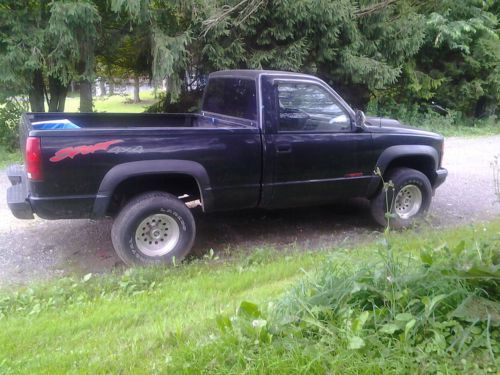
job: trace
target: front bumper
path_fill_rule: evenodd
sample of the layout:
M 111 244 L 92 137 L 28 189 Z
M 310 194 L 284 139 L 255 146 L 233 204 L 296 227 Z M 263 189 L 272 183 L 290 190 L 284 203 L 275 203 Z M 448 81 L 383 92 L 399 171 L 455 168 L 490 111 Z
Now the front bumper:
M 433 189 L 435 189 L 441 185 L 442 184 L 443 184 L 447 177 L 448 173 L 447 169 L 441 168 L 436 171 L 436 178 L 433 187 Z
M 23 219 L 34 219 L 33 211 L 29 199 L 29 194 L 27 176 L 23 165 L 11 165 L 7 170 L 7 175 L 12 185 L 7 190 L 7 204 L 12 213 L 16 218 Z

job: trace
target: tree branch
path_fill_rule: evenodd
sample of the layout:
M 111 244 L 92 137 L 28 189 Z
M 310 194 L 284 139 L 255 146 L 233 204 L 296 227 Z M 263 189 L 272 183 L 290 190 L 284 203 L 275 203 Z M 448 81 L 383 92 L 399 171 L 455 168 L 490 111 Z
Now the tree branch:
M 361 9 L 360 9 L 353 14 L 358 18 L 367 16 L 377 12 L 387 7 L 392 4 L 397 2 L 399 0 L 386 0 L 379 3 L 374 4 L 371 6 Z
M 223 21 L 228 17 L 234 12 L 241 8 L 236 24 L 240 24 L 256 11 L 264 4 L 264 0 L 242 0 L 234 6 L 225 5 L 221 8 L 221 12 L 206 20 L 202 22 L 203 28 L 202 36 L 205 37 L 207 33 Z

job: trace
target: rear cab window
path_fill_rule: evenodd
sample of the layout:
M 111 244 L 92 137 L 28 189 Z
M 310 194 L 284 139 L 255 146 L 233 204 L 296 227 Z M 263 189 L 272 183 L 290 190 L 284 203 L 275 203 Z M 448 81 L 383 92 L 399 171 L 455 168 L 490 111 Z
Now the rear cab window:
M 256 84 L 254 80 L 250 79 L 246 79 L 225 77 L 210 78 L 205 93 L 203 102 L 202 111 L 255 121 L 257 119 L 256 88 Z

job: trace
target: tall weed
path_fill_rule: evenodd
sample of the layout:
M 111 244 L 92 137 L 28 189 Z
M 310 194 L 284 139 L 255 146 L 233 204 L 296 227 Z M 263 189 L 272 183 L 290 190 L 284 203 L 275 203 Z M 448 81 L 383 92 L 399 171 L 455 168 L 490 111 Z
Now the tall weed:
M 18 123 L 22 113 L 28 109 L 27 104 L 19 100 L 14 99 L 10 99 L 1 105 L 0 106 L 0 146 L 4 146 L 10 152 L 17 150 L 19 147 Z
M 257 373 L 264 368 L 276 371 L 297 371 L 303 373 L 453 373 L 496 372 L 497 358 L 500 352 L 500 237 L 489 241 L 474 240 L 468 243 L 463 241 L 452 247 L 446 245 L 422 248 L 417 255 L 408 254 L 402 255 L 387 241 L 375 250 L 371 260 L 353 262 L 351 253 L 345 251 L 334 254 L 318 273 L 307 276 L 275 305 L 270 308 L 243 302 L 235 316 L 219 316 L 217 322 L 221 332 L 220 338 L 213 343 L 213 357 L 210 363 L 214 372 L 227 369 Z M 223 359 L 217 354 L 219 350 L 227 356 Z

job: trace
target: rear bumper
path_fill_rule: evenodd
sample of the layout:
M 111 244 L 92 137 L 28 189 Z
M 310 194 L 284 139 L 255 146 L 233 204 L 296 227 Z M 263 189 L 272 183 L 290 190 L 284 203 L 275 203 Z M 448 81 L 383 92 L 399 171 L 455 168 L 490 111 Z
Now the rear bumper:
M 7 175 L 12 185 L 7 190 L 7 204 L 12 213 L 16 218 L 23 219 L 34 219 L 33 211 L 29 199 L 29 194 L 27 180 L 27 176 L 23 165 L 11 165 L 7 170 Z
M 435 189 L 441 185 L 442 184 L 443 184 L 447 177 L 448 173 L 447 169 L 441 168 L 436 171 L 436 178 L 433 187 L 433 189 Z
M 23 165 L 12 165 L 7 170 L 7 175 L 12 185 L 7 190 L 7 200 L 8 206 L 14 216 L 20 219 L 34 219 L 34 213 L 41 218 L 50 220 L 61 219 L 78 219 L 89 218 L 95 199 L 94 195 L 73 196 L 39 197 L 33 196 L 30 192 L 27 176 Z

